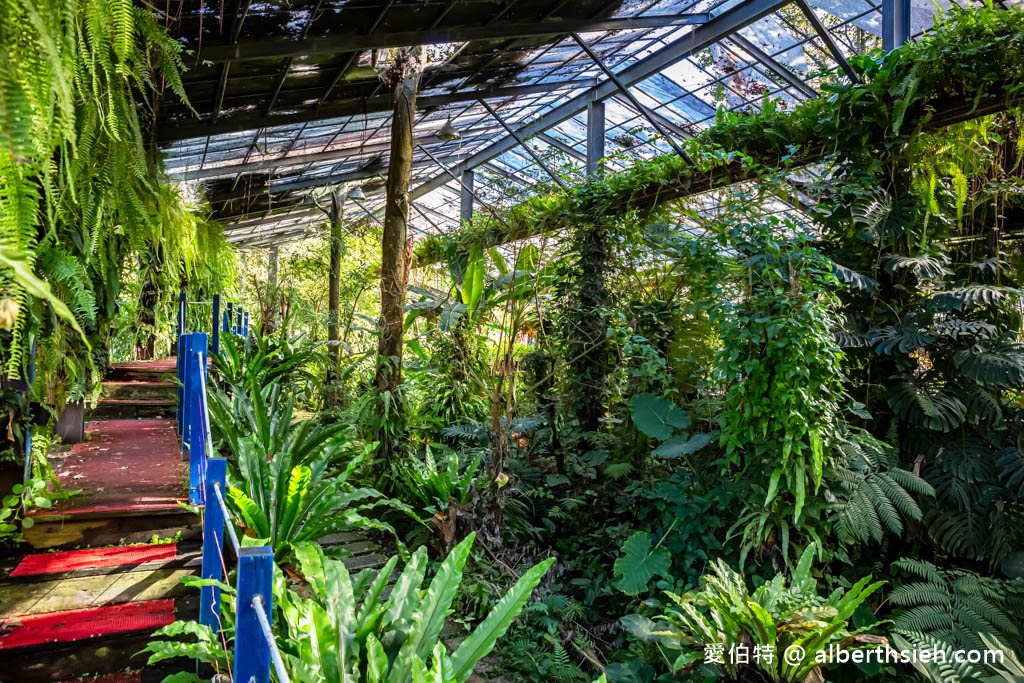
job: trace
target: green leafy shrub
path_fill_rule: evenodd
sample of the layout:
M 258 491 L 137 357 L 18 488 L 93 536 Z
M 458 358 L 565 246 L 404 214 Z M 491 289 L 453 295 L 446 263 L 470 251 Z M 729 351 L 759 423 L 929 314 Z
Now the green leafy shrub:
M 441 564 L 433 579 L 423 586 L 427 558 L 424 547 L 414 553 L 386 598 L 382 597 L 398 561 L 393 557 L 374 577 L 367 571 L 353 579 L 342 562 L 326 558 L 317 546 L 303 545 L 297 548 L 298 567 L 309 583 L 310 599 L 303 599 L 291 592 L 279 601 L 292 645 L 285 657 L 292 676 L 306 683 L 329 683 L 347 679 L 378 683 L 405 683 L 430 680 L 442 683 L 465 683 L 479 660 L 487 655 L 512 623 L 553 561 L 546 560 L 527 571 L 495 606 L 488 616 L 450 654 L 439 638 L 462 579 L 463 570 L 475 537 L 471 535 L 456 547 Z
M 675 604 L 653 620 L 634 614 L 623 618 L 622 623 L 631 634 L 644 641 L 657 644 L 666 655 L 672 672 L 692 669 L 710 648 L 724 649 L 726 655 L 720 668 L 731 680 L 747 680 L 747 673 L 775 682 L 804 683 L 818 667 L 813 654 L 834 645 L 842 648 L 851 647 L 868 628 L 851 628 L 848 623 L 855 612 L 884 582 L 871 583 L 871 577 L 862 578 L 847 590 L 837 589 L 827 597 L 820 596 L 810 566 L 816 549 L 812 545 L 804 551 L 790 579 L 780 574 L 750 593 L 742 576 L 719 559 L 711 565 L 712 572 L 704 577 L 703 588 L 683 595 L 668 594 Z M 769 658 L 749 658 L 749 664 L 738 663 L 728 655 L 729 648 L 738 645 L 765 648 L 774 655 Z M 787 662 L 784 655 L 788 648 L 799 646 L 808 654 L 798 663 Z

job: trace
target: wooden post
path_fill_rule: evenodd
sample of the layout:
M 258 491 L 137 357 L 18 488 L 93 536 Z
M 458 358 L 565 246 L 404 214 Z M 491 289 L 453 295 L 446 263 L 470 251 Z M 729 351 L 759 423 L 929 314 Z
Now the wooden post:
M 260 595 L 269 618 L 272 608 L 273 552 L 268 546 L 241 548 L 238 559 L 235 648 L 233 680 L 239 683 L 270 683 L 270 648 L 261 629 L 252 601 L 254 595 Z
M 395 94 L 391 134 L 391 149 L 383 230 L 381 272 L 381 323 L 375 381 L 378 398 L 378 410 L 383 419 L 385 407 L 381 397 L 388 393 L 394 399 L 402 378 L 403 322 L 406 289 L 410 262 L 407 253 L 407 227 L 410 204 L 409 189 L 414 147 L 413 132 L 416 99 L 422 69 L 421 48 L 401 48 L 397 53 L 387 76 Z M 380 429 L 377 436 L 383 461 L 389 463 L 398 450 L 399 425 L 391 424 Z M 401 401 L 392 402 L 392 412 L 387 419 L 393 422 L 395 415 L 401 423 Z
M 226 460 L 222 458 L 209 458 L 207 462 L 206 473 L 203 490 L 204 499 L 203 537 L 201 579 L 224 580 L 223 566 L 224 526 L 226 521 L 222 509 L 217 500 L 214 486 L 219 485 L 222 494 L 225 490 L 226 478 Z M 205 586 L 201 588 L 199 620 L 201 624 L 211 627 L 216 634 L 220 629 L 220 588 L 215 586 Z

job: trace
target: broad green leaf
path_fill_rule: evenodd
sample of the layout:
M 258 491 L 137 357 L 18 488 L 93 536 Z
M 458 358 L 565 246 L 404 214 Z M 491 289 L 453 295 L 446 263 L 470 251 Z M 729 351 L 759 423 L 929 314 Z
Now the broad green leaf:
M 645 590 L 653 576 L 670 577 L 671 555 L 668 549 L 662 547 L 652 548 L 652 536 L 646 532 L 636 532 L 623 544 L 622 553 L 616 560 L 613 567 L 616 577 L 616 587 L 630 595 L 637 595 Z
M 647 393 L 638 393 L 630 399 L 629 406 L 632 418 L 638 429 L 649 437 L 664 441 L 672 437 L 676 430 L 686 429 L 690 424 L 690 419 L 687 413 L 667 399 Z
M 529 569 L 494 607 L 488 616 L 459 646 L 451 656 L 452 670 L 456 683 L 464 683 L 472 673 L 478 661 L 490 653 L 498 639 L 502 637 L 523 608 L 542 577 L 554 562 L 554 558 L 550 558 Z
M 91 346 L 77 319 L 64 302 L 55 295 L 49 284 L 37 276 L 32 270 L 23 252 L 6 244 L 0 243 L 0 266 L 4 266 L 12 271 L 15 281 L 33 296 L 48 301 L 58 316 L 66 320 L 79 335 L 87 347 L 91 350 Z
M 653 451 L 654 455 L 665 458 L 675 458 L 695 453 L 706 446 L 715 438 L 717 438 L 717 433 L 701 433 L 691 436 L 684 434 L 674 437 L 664 442 Z

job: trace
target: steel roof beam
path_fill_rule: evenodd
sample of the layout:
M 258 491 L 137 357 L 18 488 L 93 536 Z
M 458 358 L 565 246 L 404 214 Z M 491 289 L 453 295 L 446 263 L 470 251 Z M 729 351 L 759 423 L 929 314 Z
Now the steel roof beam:
M 392 110 L 393 104 L 390 94 L 366 99 L 354 98 L 346 102 L 322 106 L 313 110 L 287 114 L 269 115 L 260 111 L 240 113 L 216 121 L 204 120 L 189 120 L 176 124 L 169 122 L 162 123 L 156 132 L 158 140 L 161 144 L 198 137 L 246 131 L 340 117 L 387 112 Z M 501 99 L 532 95 L 540 95 L 563 89 L 592 88 L 598 84 L 597 78 L 580 79 L 513 86 L 499 86 L 439 95 L 426 95 L 417 98 L 417 109 L 435 108 L 457 103 L 472 102 L 482 99 Z
M 625 86 L 631 86 L 700 51 L 789 3 L 792 0 L 748 0 L 697 27 L 668 46 L 640 60 L 615 75 Z M 608 79 L 518 129 L 517 133 L 524 139 L 528 139 L 572 117 L 584 109 L 591 102 L 607 99 L 617 91 L 617 86 Z M 473 168 L 514 148 L 519 143 L 509 135 L 471 156 L 450 171 L 457 177 L 462 171 Z M 417 186 L 411 194 L 414 199 L 449 183 L 446 171 Z
M 712 19 L 706 12 L 674 15 L 588 20 L 558 20 L 543 22 L 499 22 L 485 26 L 439 27 L 425 31 L 383 32 L 358 33 L 354 31 L 298 40 L 253 40 L 231 45 L 210 45 L 199 50 L 198 59 L 215 63 L 294 58 L 314 54 L 339 54 L 397 47 L 490 40 L 502 40 L 596 32 L 619 31 L 700 24 Z
M 728 39 L 746 52 L 765 67 L 780 77 L 789 85 L 811 99 L 818 99 L 817 91 L 762 49 L 739 34 L 734 34 Z
M 820 20 L 812 7 L 807 4 L 806 0 L 795 0 L 798 5 L 805 16 L 812 25 L 818 35 L 825 44 L 834 59 L 853 82 L 860 84 L 861 80 L 848 61 L 829 31 Z
M 579 161 L 585 163 L 587 159 L 586 155 L 563 141 L 547 133 L 539 133 L 537 138 L 547 144 L 554 147 L 562 152 Z

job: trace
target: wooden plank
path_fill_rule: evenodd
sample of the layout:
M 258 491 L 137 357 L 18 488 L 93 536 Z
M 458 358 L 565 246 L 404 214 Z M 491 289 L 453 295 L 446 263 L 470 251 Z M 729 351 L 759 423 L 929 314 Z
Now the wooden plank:
M 139 668 L 143 666 L 148 655 L 140 652 L 152 638 L 149 632 L 106 638 L 99 638 L 63 645 L 51 645 L 41 648 L 28 648 L 5 653 L 0 671 L 0 683 L 51 683 L 72 678 L 81 673 L 102 674 L 123 671 L 127 668 Z M 196 620 L 198 613 L 198 597 L 192 592 L 184 597 L 175 599 L 174 606 L 176 620 Z M 169 674 L 186 669 L 189 663 L 179 660 L 171 663 L 171 667 L 158 667 L 158 675 L 152 677 L 147 670 L 143 675 L 143 682 L 156 683 Z
M 14 583 L 0 584 L 0 614 L 6 619 L 23 615 L 83 609 L 128 602 L 151 600 L 184 594 L 181 578 L 195 574 L 192 569 L 159 569 L 147 572 L 135 572 L 67 578 L 29 583 Z
M 153 536 L 162 539 L 173 538 L 179 531 L 183 539 L 196 537 L 201 531 L 198 525 L 198 517 L 179 508 L 174 514 L 135 516 L 124 516 L 112 519 L 71 519 L 39 522 L 23 532 L 24 540 L 33 548 L 40 550 L 56 548 L 71 548 L 87 546 L 97 547 L 138 542 L 150 542 Z

